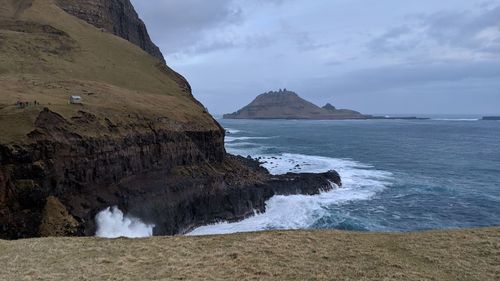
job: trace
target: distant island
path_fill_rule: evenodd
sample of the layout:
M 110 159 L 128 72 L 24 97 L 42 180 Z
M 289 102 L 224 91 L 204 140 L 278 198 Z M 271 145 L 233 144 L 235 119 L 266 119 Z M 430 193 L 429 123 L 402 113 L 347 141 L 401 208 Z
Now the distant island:
M 500 121 L 500 116 L 486 116 L 482 118 L 482 120 L 487 121 Z
M 353 120 L 382 119 L 396 119 L 415 120 L 426 119 L 428 118 L 406 117 L 391 117 L 366 115 L 354 110 L 346 109 L 338 109 L 329 103 L 322 107 L 320 107 L 302 98 L 296 92 L 285 90 L 281 90 L 268 92 L 258 96 L 248 105 L 233 113 L 223 115 L 223 119 L 294 119 L 317 120 Z

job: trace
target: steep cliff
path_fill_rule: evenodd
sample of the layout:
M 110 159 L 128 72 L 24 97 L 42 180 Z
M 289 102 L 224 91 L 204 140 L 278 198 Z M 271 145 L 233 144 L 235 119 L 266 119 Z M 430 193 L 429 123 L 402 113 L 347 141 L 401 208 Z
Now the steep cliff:
M 146 221 L 156 224 L 155 234 L 176 234 L 201 224 L 221 219 L 236 220 L 246 217 L 255 209 L 264 210 L 264 201 L 274 194 L 316 193 L 321 189 L 331 188 L 330 181 L 341 185 L 338 174 L 271 176 L 255 162 L 227 155 L 224 148 L 224 130 L 194 97 L 186 80 L 157 59 L 130 42 L 95 27 L 92 21 L 82 21 L 65 11 L 77 6 L 80 15 L 94 15 L 98 22 L 109 22 L 113 26 L 136 21 L 136 15 L 131 6 L 116 8 L 109 3 L 129 3 L 122 1 L 0 0 L 0 169 L 0 238 L 18 238 L 48 235 L 94 235 L 94 217 L 100 210 L 115 205 Z M 74 95 L 82 97 L 83 104 L 69 104 L 69 97 Z M 107 6 L 116 17 L 95 11 Z M 54 3 L 67 2 L 64 10 Z
M 259 95 L 250 104 L 231 114 L 224 115 L 224 119 L 304 119 L 319 120 L 342 119 L 366 119 L 370 117 L 352 110 L 342 109 L 337 109 L 328 103 L 325 107 L 321 108 L 297 95 L 295 92 L 284 90 L 279 91 L 273 91 Z
M 127 40 L 138 46 L 153 56 L 163 61 L 164 58 L 160 50 L 151 40 L 145 25 L 136 12 L 129 0 L 89 0 L 85 1 L 77 0 L 56 0 L 57 5 L 69 13 L 99 28 L 103 29 Z
M 253 214 L 255 210 L 264 211 L 266 200 L 277 194 L 316 194 L 320 191 L 333 188 L 332 183 L 341 185 L 340 175 L 333 171 L 323 174 L 291 174 L 280 176 L 272 176 L 255 161 L 226 155 L 220 142 L 222 136 L 217 132 L 175 131 L 162 128 L 163 124 L 148 119 L 149 129 L 143 128 L 138 130 L 120 127 L 86 113 L 70 121 L 47 109 L 41 112 L 36 121 L 36 128 L 28 135 L 33 142 L 28 145 L 0 145 L 1 172 L 0 177 L 0 238 L 23 238 L 50 235 L 93 235 L 96 229 L 94 218 L 99 211 L 109 206 L 118 206 L 123 210 L 149 223 L 155 224 L 154 235 L 171 235 L 185 232 L 197 226 L 222 220 L 240 220 Z M 82 130 L 99 126 L 105 135 L 96 138 L 82 135 L 71 129 L 75 121 Z

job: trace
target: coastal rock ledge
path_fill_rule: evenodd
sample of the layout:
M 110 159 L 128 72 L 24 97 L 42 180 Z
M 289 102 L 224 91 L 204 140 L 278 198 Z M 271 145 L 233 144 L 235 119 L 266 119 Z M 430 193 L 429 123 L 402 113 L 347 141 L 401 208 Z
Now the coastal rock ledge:
M 254 160 L 230 155 L 224 152 L 220 132 L 195 133 L 185 132 L 180 133 L 159 130 L 130 135 L 121 139 L 108 138 L 96 139 L 87 139 L 67 131 L 64 127 L 51 127 L 51 131 L 58 131 L 57 136 L 49 133 L 49 129 L 39 128 L 31 135 L 38 140 L 28 146 L 0 146 L 0 239 L 14 239 L 47 236 L 93 236 L 96 230 L 95 217 L 98 212 L 110 206 L 117 206 L 123 211 L 148 223 L 155 224 L 154 235 L 168 235 L 183 234 L 196 227 L 220 221 L 237 221 L 253 215 L 255 211 L 265 212 L 265 202 L 275 195 L 307 194 L 312 195 L 341 185 L 340 175 L 334 171 L 321 174 L 301 174 L 271 175 Z
M 159 50 L 150 39 L 146 29 L 129 0 L 25 0 L 0 0 L 0 196 L 0 239 L 15 239 L 48 236 L 91 236 L 96 234 L 95 216 L 112 205 L 146 223 L 155 225 L 154 235 L 182 234 L 198 226 L 223 220 L 236 221 L 265 210 L 265 201 L 277 194 L 315 194 L 342 184 L 336 171 L 320 174 L 292 174 L 273 176 L 256 161 L 227 154 L 224 145 L 225 131 L 195 98 L 186 79 L 166 65 Z M 78 95 L 79 104 L 69 102 Z

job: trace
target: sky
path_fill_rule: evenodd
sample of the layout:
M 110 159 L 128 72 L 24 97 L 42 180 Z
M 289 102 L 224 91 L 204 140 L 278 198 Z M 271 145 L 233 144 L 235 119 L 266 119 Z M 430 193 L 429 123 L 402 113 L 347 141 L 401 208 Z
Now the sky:
M 302 97 L 320 106 L 329 103 L 341 108 L 355 109 L 364 113 L 439 114 L 500 114 L 500 0 L 304 0 L 131 0 L 146 24 L 153 40 L 161 49 L 169 65 L 188 79 L 192 86 L 194 95 L 214 114 L 231 113 L 246 105 L 258 95 L 268 91 L 284 88 L 295 91 Z

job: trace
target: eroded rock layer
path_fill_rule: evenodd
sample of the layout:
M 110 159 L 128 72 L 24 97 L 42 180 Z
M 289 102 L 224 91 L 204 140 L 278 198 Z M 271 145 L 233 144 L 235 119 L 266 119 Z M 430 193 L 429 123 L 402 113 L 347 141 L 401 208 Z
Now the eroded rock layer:
M 30 135 L 34 142 L 28 146 L 0 145 L 1 172 L 0 177 L 0 237 L 12 239 L 50 235 L 94 235 L 95 229 L 94 216 L 108 206 L 117 206 L 131 214 L 157 226 L 154 235 L 169 235 L 181 233 L 200 225 L 221 220 L 240 220 L 253 214 L 255 210 L 264 211 L 266 200 L 277 194 L 313 194 L 333 188 L 332 183 L 341 185 L 340 176 L 335 172 L 320 174 L 289 174 L 281 176 L 272 176 L 255 161 L 225 154 L 222 141 L 224 136 L 220 131 L 206 132 L 176 132 L 159 129 L 153 121 L 148 124 L 149 129 L 130 131 L 128 136 L 116 138 L 116 133 L 123 130 L 112 125 L 102 129 L 109 133 L 109 137 L 93 139 L 68 131 L 70 121 L 51 111 L 43 110 L 38 118 L 37 127 Z M 88 116 L 89 122 L 99 122 L 99 120 Z
M 56 3 L 67 12 L 99 28 L 103 29 L 127 40 L 138 46 L 155 57 L 164 61 L 164 58 L 160 50 L 151 40 L 145 25 L 136 12 L 129 0 L 88 0 L 84 1 L 80 0 L 57 0 Z
M 255 161 L 226 154 L 224 147 L 224 130 L 194 97 L 187 80 L 158 60 L 162 56 L 150 41 L 145 28 L 128 0 L 103 1 L 99 0 L 0 0 L 0 239 L 10 239 L 47 236 L 95 235 L 94 217 L 100 210 L 116 205 L 126 212 L 156 226 L 154 235 L 182 233 L 200 225 L 221 220 L 239 220 L 265 208 L 265 201 L 275 194 L 314 194 L 332 188 L 332 182 L 340 185 L 340 176 L 336 173 L 272 176 Z M 79 18 L 117 34 L 130 42 L 81 22 Z M 71 96 L 80 96 L 80 104 L 69 103 Z M 151 56 L 131 43 L 138 45 L 158 58 Z

